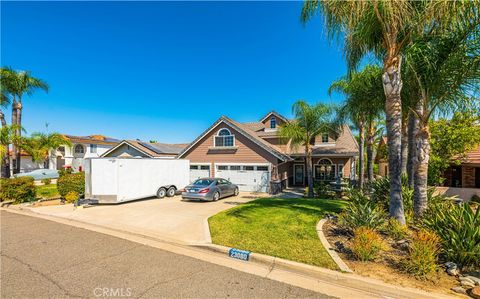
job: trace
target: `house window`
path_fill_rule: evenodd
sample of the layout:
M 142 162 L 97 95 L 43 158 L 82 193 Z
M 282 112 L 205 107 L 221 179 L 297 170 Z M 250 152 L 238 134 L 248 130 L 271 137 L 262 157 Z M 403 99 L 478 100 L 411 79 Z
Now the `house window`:
M 241 170 L 241 166 L 230 166 L 230 170 L 239 171 Z
M 83 145 L 79 144 L 78 144 L 76 145 L 75 145 L 74 149 L 74 153 L 77 154 L 84 154 L 85 151 Z
M 342 164 L 338 164 L 338 168 L 337 173 L 338 171 L 338 176 L 339 178 L 343 178 L 343 169 L 344 165 Z
M 214 137 L 214 146 L 217 147 L 233 147 L 234 145 L 234 137 L 228 129 L 224 128 L 218 132 L 217 136 Z
M 257 171 L 268 171 L 268 166 L 257 166 Z
M 270 122 L 270 127 L 271 129 L 275 129 L 276 127 L 276 119 L 275 117 L 271 117 Z
M 331 161 L 327 159 L 321 159 L 315 167 L 314 166 L 315 172 L 315 178 L 316 180 L 325 181 L 333 181 L 335 178 L 335 165 L 333 165 Z
M 198 166 L 196 165 L 190 165 L 190 170 L 197 170 L 198 168 Z
M 97 153 L 97 145 L 95 144 L 90 144 L 90 153 Z
M 224 165 L 220 165 L 219 167 L 218 165 L 218 170 L 228 170 L 228 166 Z
M 328 133 L 323 133 L 322 136 L 322 143 L 328 143 L 328 136 L 329 138 Z
M 254 170 L 254 166 L 244 166 L 244 170 L 247 171 L 253 171 Z
M 210 168 L 210 166 L 206 165 L 201 165 L 200 168 L 202 170 L 209 170 Z

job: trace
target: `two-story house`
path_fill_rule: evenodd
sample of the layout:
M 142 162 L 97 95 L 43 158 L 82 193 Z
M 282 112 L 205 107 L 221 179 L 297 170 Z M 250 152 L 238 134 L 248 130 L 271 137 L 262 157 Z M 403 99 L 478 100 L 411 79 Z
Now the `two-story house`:
M 253 191 L 268 192 L 272 182 L 281 183 L 283 187 L 292 186 L 305 186 L 307 178 L 304 147 L 293 147 L 279 136 L 279 128 L 289 120 L 276 112 L 272 111 L 256 122 L 242 123 L 233 120 L 225 116 L 221 117 L 215 122 L 180 153 L 177 158 L 190 159 L 190 172 L 191 180 L 201 177 L 215 176 L 225 178 L 237 184 L 242 191 Z M 313 174 L 316 181 L 332 181 L 339 177 L 354 179 L 355 162 L 358 155 L 358 146 L 348 126 L 344 126 L 342 131 L 336 138 L 326 133 L 316 138 L 313 145 Z

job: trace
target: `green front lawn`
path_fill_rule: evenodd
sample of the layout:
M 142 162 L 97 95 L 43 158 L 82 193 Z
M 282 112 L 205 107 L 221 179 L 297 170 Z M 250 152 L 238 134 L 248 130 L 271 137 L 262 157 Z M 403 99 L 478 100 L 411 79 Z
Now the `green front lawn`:
M 337 270 L 336 265 L 320 242 L 316 230 L 316 225 L 326 212 L 340 212 L 345 203 L 339 200 L 311 199 L 298 198 L 294 199 L 262 198 L 225 211 L 209 218 L 209 224 L 213 243 L 226 246 L 279 257 L 295 261 Z
M 36 194 L 37 198 L 48 199 L 52 198 L 56 198 L 60 197 L 60 196 L 57 189 L 57 185 L 55 184 L 50 184 L 48 185 L 44 185 L 36 186 Z

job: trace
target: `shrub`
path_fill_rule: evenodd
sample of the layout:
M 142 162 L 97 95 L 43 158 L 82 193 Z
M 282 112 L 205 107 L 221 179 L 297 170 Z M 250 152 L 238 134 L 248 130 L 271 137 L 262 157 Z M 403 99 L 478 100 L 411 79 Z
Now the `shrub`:
M 333 198 L 335 197 L 335 193 L 331 185 L 327 183 L 322 183 L 315 183 L 314 186 L 314 191 L 317 197 L 326 198 Z
M 425 230 L 420 230 L 413 239 L 408 252 L 408 258 L 404 260 L 403 265 L 405 270 L 416 277 L 423 279 L 427 278 L 434 273 L 437 268 L 436 262 L 439 249 L 440 241 L 439 237 L 435 233 Z
M 68 193 L 72 191 L 76 192 L 80 196 L 85 193 L 85 176 L 84 172 L 79 172 L 77 173 L 65 174 L 59 177 L 57 181 L 57 187 L 58 191 L 63 199 Z
M 476 194 L 475 194 L 471 197 L 470 201 L 471 199 L 471 202 L 474 202 L 480 204 L 480 196 Z
M 45 178 L 40 181 L 45 185 L 50 185 L 51 183 L 51 179 L 49 178 Z
M 399 223 L 396 219 L 392 218 L 390 218 L 386 227 L 386 231 L 388 235 L 392 237 L 393 239 L 398 240 L 404 239 L 408 234 L 408 229 L 406 225 L 403 225 Z
M 74 191 L 71 191 L 66 194 L 65 199 L 67 203 L 72 203 L 78 200 L 79 199 L 79 195 L 78 193 Z
M 72 174 L 73 173 L 73 169 L 70 167 L 68 168 L 66 168 L 59 170 L 59 176 L 61 177 L 68 174 Z
M 20 203 L 35 200 L 36 194 L 36 189 L 34 183 L 34 179 L 31 177 L 16 177 L 18 178 L 4 179 L 0 179 L 0 201 L 8 201 L 12 200 L 16 203 Z
M 352 244 L 352 251 L 357 259 L 361 261 L 368 261 L 373 260 L 377 257 L 379 253 L 383 248 L 383 243 L 378 233 L 369 228 L 365 227 L 359 227 L 354 230 L 354 238 Z
M 446 204 L 440 205 L 434 205 L 428 208 L 423 220 L 423 225 L 436 233 L 440 237 L 442 245 L 441 251 L 445 256 L 448 261 L 452 261 L 467 267 L 472 266 L 480 266 L 480 208 L 475 211 L 466 202 L 458 205 Z
M 385 220 L 385 214 L 383 210 L 374 203 L 370 201 L 367 195 L 361 190 L 351 189 L 347 191 L 347 197 L 350 201 L 343 212 L 339 216 L 339 224 L 352 230 L 361 226 L 373 229 L 377 229 L 382 226 Z

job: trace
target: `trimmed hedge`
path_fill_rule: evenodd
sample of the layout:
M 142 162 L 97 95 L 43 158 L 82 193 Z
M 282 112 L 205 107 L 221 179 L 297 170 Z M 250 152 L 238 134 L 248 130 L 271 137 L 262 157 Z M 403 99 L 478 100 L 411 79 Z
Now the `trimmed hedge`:
M 79 172 L 77 173 L 65 174 L 59 177 L 57 181 L 57 187 L 58 191 L 62 198 L 65 198 L 68 193 L 73 191 L 80 195 L 84 195 L 85 191 L 85 176 L 84 172 Z
M 31 177 L 16 177 L 18 178 L 4 179 L 0 179 L 0 201 L 8 201 L 12 200 L 16 203 L 21 203 L 35 200 L 36 196 L 36 189 L 34 183 L 34 179 Z

